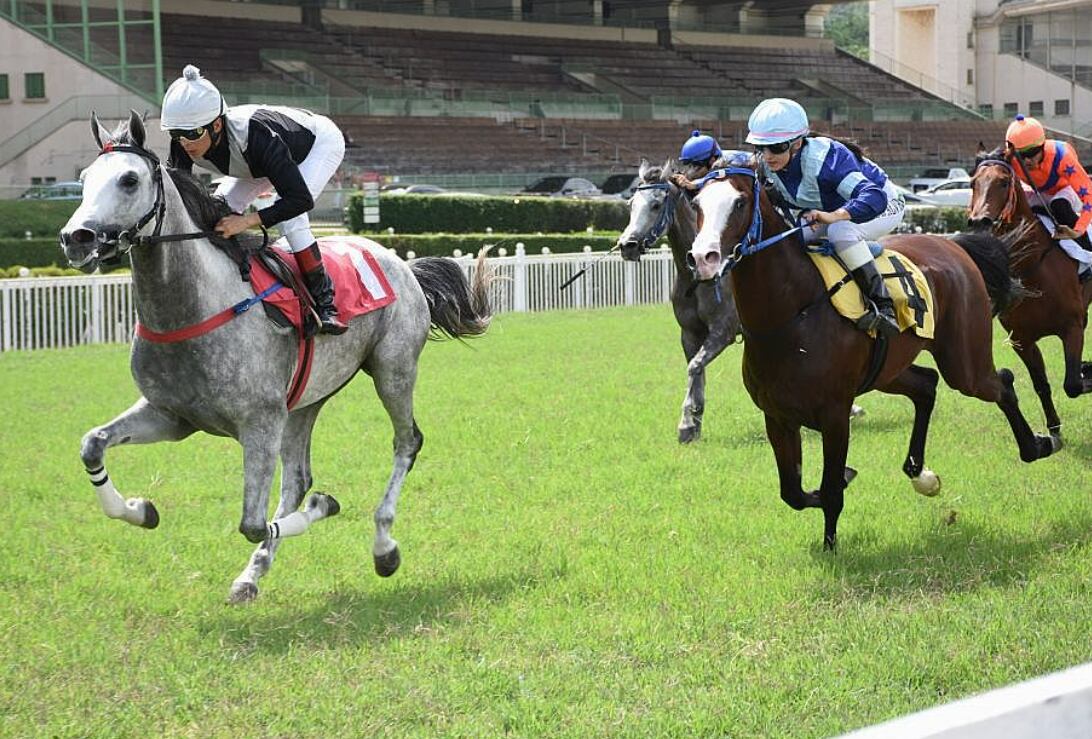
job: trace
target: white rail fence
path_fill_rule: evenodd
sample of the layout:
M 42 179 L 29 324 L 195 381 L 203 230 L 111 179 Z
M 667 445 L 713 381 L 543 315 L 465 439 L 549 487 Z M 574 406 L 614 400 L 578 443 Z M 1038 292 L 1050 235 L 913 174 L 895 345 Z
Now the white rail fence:
M 639 263 L 625 262 L 617 256 L 598 253 L 527 255 L 520 248 L 515 255 L 488 259 L 500 279 L 494 282 L 491 297 L 495 312 L 593 308 L 667 302 L 675 273 L 671 254 L 665 249 L 646 254 Z M 136 319 L 129 274 L 76 277 L 38 278 L 0 280 L 0 351 L 45 349 L 104 343 L 130 343 Z M 563 292 L 560 286 L 584 266 L 589 269 Z M 469 275 L 473 268 L 473 258 L 467 255 L 457 259 Z

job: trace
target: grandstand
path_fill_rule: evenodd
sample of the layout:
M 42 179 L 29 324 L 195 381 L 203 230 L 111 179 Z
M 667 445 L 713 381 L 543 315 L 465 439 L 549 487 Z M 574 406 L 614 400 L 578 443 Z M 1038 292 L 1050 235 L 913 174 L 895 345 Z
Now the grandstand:
M 653 13 L 651 29 L 634 10 L 609 24 L 602 18 L 579 18 L 571 25 L 498 17 L 500 5 L 472 21 L 455 14 L 464 6 L 452 2 L 447 16 L 426 13 L 433 3 L 348 3 L 362 9 L 319 8 L 320 3 L 274 4 L 162 0 L 120 11 L 67 0 L 14 1 L 0 7 L 6 34 L 29 33 L 65 53 L 69 64 L 87 66 L 102 76 L 104 87 L 142 96 L 153 112 L 163 88 L 188 63 L 196 63 L 232 103 L 261 101 L 297 105 L 332 115 L 347 133 L 346 167 L 406 178 L 487 174 L 519 175 L 540 172 L 601 173 L 633 169 L 641 155 L 657 161 L 673 154 L 692 127 L 711 132 L 728 148 L 742 145 L 747 114 L 759 99 L 776 95 L 793 96 L 807 107 L 817 130 L 855 138 L 896 175 L 908 176 L 923 166 L 967 164 L 981 142 L 998 142 L 1005 126 L 917 87 L 834 47 L 807 25 L 812 3 L 775 2 L 780 18 L 800 21 L 792 36 L 768 36 L 769 27 L 750 34 L 742 21 L 727 32 L 676 28 Z M 58 149 L 86 150 L 87 144 L 68 123 L 87 114 L 79 105 L 69 105 L 70 115 L 16 117 L 27 130 L 0 145 L 0 184 L 50 169 L 41 159 L 44 147 L 63 163 L 80 158 L 55 156 Z M 648 9 L 667 4 L 642 0 L 632 6 Z M 55 179 L 71 179 L 73 171 L 54 171 Z M 374 12 L 379 7 L 414 12 Z

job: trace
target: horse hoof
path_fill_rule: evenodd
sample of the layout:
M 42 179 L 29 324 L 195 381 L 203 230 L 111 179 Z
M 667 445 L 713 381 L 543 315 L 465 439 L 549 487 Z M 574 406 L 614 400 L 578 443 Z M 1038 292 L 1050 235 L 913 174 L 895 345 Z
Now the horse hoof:
M 694 442 L 699 440 L 701 436 L 701 430 L 700 426 L 683 427 L 679 429 L 678 437 L 679 443 L 686 444 Z
M 844 472 L 844 482 L 847 487 L 856 477 L 858 473 L 855 469 L 847 466 Z
M 306 508 L 308 510 L 312 510 L 316 508 L 324 508 L 324 518 L 336 516 L 340 511 L 340 505 L 334 497 L 326 493 L 316 492 L 309 497 Z
M 1047 457 L 1059 451 L 1062 447 L 1062 441 L 1060 435 L 1056 436 L 1052 434 L 1047 436 L 1040 436 L 1040 446 L 1043 451 L 1040 457 Z
M 853 403 L 849 415 L 850 419 L 854 419 L 861 418 L 865 416 L 867 412 L 863 407 Z
M 231 605 L 240 605 L 252 602 L 258 597 L 258 588 L 254 583 L 248 582 L 238 582 L 233 584 L 227 602 Z
M 832 554 L 836 553 L 837 547 L 836 541 L 836 537 L 826 537 L 825 535 L 823 545 L 823 550 L 831 552 Z
M 912 485 L 915 491 L 919 494 L 928 497 L 933 497 L 939 494 L 941 487 L 941 479 L 931 470 L 927 469 L 923 469 L 919 475 L 911 479 Z
M 1092 380 L 1092 362 L 1082 362 L 1081 369 L 1081 375 L 1083 379 L 1088 380 Z
M 160 519 L 157 509 L 151 501 L 145 499 L 143 502 L 143 519 L 140 525 L 144 528 L 149 529 L 154 529 L 159 525 Z
M 400 555 L 398 547 L 396 545 L 391 551 L 383 555 L 374 555 L 374 564 L 376 573 L 381 577 L 390 577 L 397 571 L 400 565 Z

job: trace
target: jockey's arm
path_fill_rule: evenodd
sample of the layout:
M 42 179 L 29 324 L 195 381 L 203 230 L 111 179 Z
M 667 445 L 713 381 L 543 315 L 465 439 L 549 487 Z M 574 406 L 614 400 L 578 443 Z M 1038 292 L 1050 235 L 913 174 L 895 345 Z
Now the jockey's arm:
M 280 137 L 275 135 L 264 125 L 258 125 L 256 121 L 251 124 L 246 157 L 252 169 L 263 173 L 274 187 L 279 197 L 272 205 L 257 212 L 262 225 L 270 227 L 310 211 L 314 206 L 314 201 L 309 189 L 288 147 Z

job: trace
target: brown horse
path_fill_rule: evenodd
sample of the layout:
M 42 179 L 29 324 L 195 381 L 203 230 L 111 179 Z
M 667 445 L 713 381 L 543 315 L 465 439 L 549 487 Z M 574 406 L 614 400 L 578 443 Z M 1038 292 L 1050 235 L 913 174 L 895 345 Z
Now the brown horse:
M 695 201 L 699 210 L 699 230 L 689 260 L 699 279 L 709 279 L 730 270 L 744 335 L 743 379 L 754 402 L 764 412 L 767 434 L 776 458 L 782 499 L 795 510 L 820 506 L 824 513 L 824 549 L 835 549 L 837 522 L 843 507 L 844 488 L 856 473 L 845 465 L 848 452 L 850 407 L 869 374 L 874 341 L 836 312 L 828 300 L 825 285 L 797 237 L 776 212 L 751 167 L 734 166 L 710 174 Z M 883 245 L 914 261 L 924 273 L 934 296 L 935 338 L 926 341 L 908 330 L 893 338 L 870 387 L 908 397 L 915 406 L 915 419 L 903 469 L 921 494 L 936 494 L 940 479 L 924 466 L 925 443 L 938 380 L 938 371 L 911 363 L 923 349 L 931 352 L 946 383 L 966 395 L 997 404 L 1007 418 L 1025 463 L 1051 455 L 1056 448 L 1051 436 L 1034 434 L 1020 411 L 1010 371 L 996 371 L 993 363 L 991 313 L 1007 307 L 1018 287 L 1008 273 L 1006 245 L 990 234 L 977 234 L 952 240 L 931 235 L 888 236 Z M 801 425 L 821 432 L 824 458 L 821 487 L 806 493 L 801 486 Z
M 1059 248 L 1036 217 L 1009 163 L 1002 158 L 999 151 L 980 159 L 972 178 L 972 196 L 969 223 L 974 228 L 1002 234 L 1015 234 L 1010 263 L 1012 271 L 1035 296 L 1022 300 L 1000 314 L 1000 322 L 1012 335 L 1013 347 L 1028 369 L 1036 392 L 1040 398 L 1050 433 L 1061 441 L 1061 423 L 1054 406 L 1049 381 L 1037 342 L 1045 336 L 1057 336 L 1062 340 L 1065 364 L 1064 390 L 1070 398 L 1092 391 L 1091 365 L 1084 363 L 1082 377 L 1082 357 L 1088 305 L 1092 299 L 1092 280 L 1080 282 L 1075 261 Z

